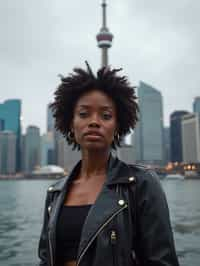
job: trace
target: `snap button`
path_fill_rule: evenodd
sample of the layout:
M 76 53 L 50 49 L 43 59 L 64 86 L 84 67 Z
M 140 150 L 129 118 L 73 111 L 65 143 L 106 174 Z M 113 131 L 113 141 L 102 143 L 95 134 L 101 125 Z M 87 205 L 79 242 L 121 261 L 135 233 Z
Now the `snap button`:
M 129 177 L 129 181 L 131 182 L 135 181 L 135 177 L 134 176 L 130 176 L 132 177 Z
M 119 200 L 118 203 L 121 207 L 122 206 L 125 204 L 125 201 L 123 200 Z
M 53 189 L 52 185 L 51 187 L 48 188 L 48 191 L 52 191 Z
M 48 207 L 48 211 L 50 214 L 51 208 L 51 206 Z

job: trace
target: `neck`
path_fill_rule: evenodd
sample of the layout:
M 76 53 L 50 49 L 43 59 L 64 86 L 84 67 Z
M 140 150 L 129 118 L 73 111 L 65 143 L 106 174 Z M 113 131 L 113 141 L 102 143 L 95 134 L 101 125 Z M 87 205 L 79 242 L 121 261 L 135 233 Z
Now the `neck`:
M 98 176 L 106 175 L 107 164 L 108 162 L 110 151 L 111 150 L 106 150 L 108 151 L 102 151 L 99 152 L 95 151 L 82 151 L 82 162 L 81 166 L 80 175 L 82 178 L 87 179 L 91 177 Z

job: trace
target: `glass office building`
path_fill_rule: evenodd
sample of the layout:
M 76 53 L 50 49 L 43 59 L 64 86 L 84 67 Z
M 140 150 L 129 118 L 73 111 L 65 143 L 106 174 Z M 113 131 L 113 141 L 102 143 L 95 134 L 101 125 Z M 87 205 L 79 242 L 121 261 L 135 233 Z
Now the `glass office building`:
M 16 135 L 11 131 L 0 131 L 0 174 L 6 175 L 10 174 L 14 174 L 16 170 Z
M 2 119 L 0 119 L 0 131 L 3 131 L 4 129 L 4 120 Z
M 196 113 L 200 113 L 200 97 L 195 97 L 193 104 L 193 112 Z
M 51 104 L 50 102 L 47 106 L 47 132 L 54 132 L 55 130 L 54 123 L 55 125 L 52 109 L 50 108 L 50 104 Z
M 40 130 L 38 127 L 34 126 L 29 126 L 27 129 L 26 134 L 24 138 L 24 169 L 27 173 L 31 172 L 41 165 L 41 146 L 40 134 Z
M 163 163 L 163 110 L 162 97 L 160 92 L 151 86 L 141 81 L 138 88 L 138 102 L 140 110 L 139 121 L 136 127 L 135 132 L 135 140 L 136 160 L 137 162 L 151 164 L 159 164 L 159 165 Z
M 8 130 L 13 132 L 16 136 L 16 171 L 18 171 L 20 170 L 21 162 L 21 151 L 20 147 L 21 139 L 21 100 L 17 99 L 12 99 L 8 100 L 4 101 L 6 102 L 0 103 L 0 122 L 2 128 L 3 126 L 3 130 Z
M 188 114 L 188 112 L 183 110 L 173 112 L 170 116 L 170 160 L 173 162 L 182 162 L 183 160 L 182 141 L 182 130 L 181 125 L 182 117 L 187 114 Z

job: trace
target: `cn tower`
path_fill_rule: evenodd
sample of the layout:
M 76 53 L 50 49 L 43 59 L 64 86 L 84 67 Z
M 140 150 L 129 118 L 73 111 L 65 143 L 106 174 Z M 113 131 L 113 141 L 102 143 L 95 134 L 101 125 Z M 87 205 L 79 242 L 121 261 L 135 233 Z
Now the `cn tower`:
M 98 46 L 102 51 L 101 62 L 102 60 L 102 67 L 105 66 L 105 67 L 108 66 L 108 47 L 109 49 L 112 45 L 113 36 L 111 32 L 110 34 L 108 27 L 107 29 L 106 18 L 106 9 L 107 3 L 106 5 L 106 0 L 102 0 L 102 26 L 99 33 L 97 34 L 96 39 L 97 37 Z

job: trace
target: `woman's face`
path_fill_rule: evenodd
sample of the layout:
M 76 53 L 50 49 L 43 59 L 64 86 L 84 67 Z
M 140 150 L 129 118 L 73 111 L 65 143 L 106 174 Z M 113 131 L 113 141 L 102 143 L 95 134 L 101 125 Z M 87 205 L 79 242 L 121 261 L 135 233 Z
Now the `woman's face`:
M 114 138 L 114 134 L 117 128 L 116 106 L 110 97 L 109 97 L 104 93 L 98 90 L 93 90 L 86 93 L 80 97 L 75 106 L 74 111 L 72 125 L 72 129 L 74 132 L 76 142 L 80 145 L 82 149 L 90 150 L 91 149 L 104 150 L 109 149 L 111 145 Z

